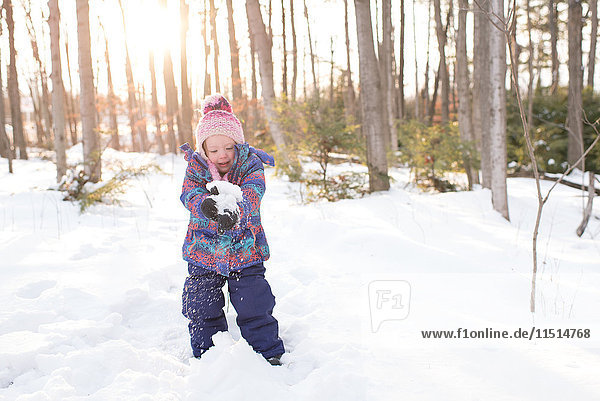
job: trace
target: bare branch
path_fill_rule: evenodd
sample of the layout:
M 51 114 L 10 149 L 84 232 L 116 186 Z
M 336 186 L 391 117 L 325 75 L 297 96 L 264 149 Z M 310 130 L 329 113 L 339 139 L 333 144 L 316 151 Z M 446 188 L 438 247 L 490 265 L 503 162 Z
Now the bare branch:
M 570 166 L 559 178 L 549 190 L 546 196 L 543 200 L 544 204 L 548 199 L 551 192 L 564 178 L 566 176 L 582 161 L 593 148 L 600 140 L 600 134 L 595 126 L 599 123 L 597 119 L 594 123 L 590 123 L 584 110 L 583 109 L 584 119 L 585 123 L 593 128 L 596 134 L 596 138 L 594 140 L 586 150 L 577 161 Z

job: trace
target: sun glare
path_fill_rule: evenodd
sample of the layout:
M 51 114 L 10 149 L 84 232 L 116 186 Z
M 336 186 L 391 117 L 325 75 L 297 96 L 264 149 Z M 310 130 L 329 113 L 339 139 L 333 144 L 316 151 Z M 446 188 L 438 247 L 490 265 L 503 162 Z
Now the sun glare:
M 166 49 L 178 48 L 179 44 L 179 14 L 177 9 L 173 10 L 172 8 L 167 9 L 151 1 L 145 1 L 143 2 L 131 2 L 129 9 L 130 18 L 127 20 L 128 30 L 127 34 L 129 47 L 132 48 L 140 47 L 147 51 L 152 50 L 156 56 L 161 56 Z
M 148 51 L 152 50 L 157 57 L 162 57 L 164 50 L 179 51 L 179 35 L 180 25 L 178 8 L 171 7 L 167 8 L 160 6 L 157 1 L 147 0 L 129 0 L 123 2 L 125 17 L 125 28 L 127 45 L 132 61 L 146 63 Z M 117 42 L 122 41 L 124 32 L 122 18 L 119 8 L 114 6 L 104 15 L 111 15 L 107 18 L 102 22 L 106 25 L 111 40 Z

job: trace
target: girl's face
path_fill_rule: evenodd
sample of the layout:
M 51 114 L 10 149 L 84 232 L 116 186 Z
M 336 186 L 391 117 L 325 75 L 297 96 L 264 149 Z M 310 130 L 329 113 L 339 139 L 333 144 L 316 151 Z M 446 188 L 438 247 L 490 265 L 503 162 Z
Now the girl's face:
M 233 164 L 235 157 L 235 141 L 227 136 L 221 135 L 215 135 L 207 138 L 202 145 L 209 160 L 215 164 L 219 173 L 224 174 L 230 170 Z

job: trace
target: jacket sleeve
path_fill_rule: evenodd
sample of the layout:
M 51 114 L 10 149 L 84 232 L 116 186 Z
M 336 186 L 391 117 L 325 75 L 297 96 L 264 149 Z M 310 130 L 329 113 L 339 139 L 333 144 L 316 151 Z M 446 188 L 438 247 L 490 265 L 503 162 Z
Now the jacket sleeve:
M 240 226 L 245 227 L 253 216 L 259 216 L 260 207 L 261 201 L 265 191 L 265 177 L 263 168 L 258 168 L 246 176 L 243 180 L 240 186 L 243 196 L 243 201 L 238 203 L 240 214 Z
M 217 223 L 207 218 L 201 211 L 201 204 L 210 194 L 206 188 L 206 184 L 205 180 L 201 178 L 194 164 L 190 162 L 187 167 L 185 176 L 182 187 L 182 192 L 180 198 L 181 202 L 191 214 L 195 218 L 201 221 L 210 229 L 217 230 Z

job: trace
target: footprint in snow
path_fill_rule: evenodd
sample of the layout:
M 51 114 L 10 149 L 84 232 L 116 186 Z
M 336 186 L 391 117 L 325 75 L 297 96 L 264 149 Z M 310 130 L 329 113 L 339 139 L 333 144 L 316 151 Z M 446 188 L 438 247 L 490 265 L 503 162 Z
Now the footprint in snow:
M 29 299 L 33 299 L 37 298 L 46 290 L 54 287 L 57 282 L 52 280 L 41 280 L 43 281 L 34 282 L 26 285 L 22 287 L 17 291 L 16 295 L 21 298 Z

